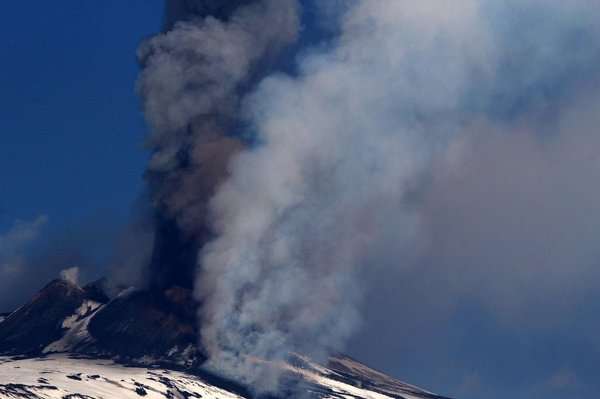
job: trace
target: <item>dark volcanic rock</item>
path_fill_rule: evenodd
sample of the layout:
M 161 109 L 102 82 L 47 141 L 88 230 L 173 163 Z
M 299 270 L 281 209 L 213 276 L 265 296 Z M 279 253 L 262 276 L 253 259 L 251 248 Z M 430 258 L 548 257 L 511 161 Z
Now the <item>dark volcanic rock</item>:
M 67 375 L 67 379 L 68 378 L 73 380 L 82 381 L 81 374 L 82 373 L 77 373 L 79 374 L 75 374 Z
M 63 280 L 53 280 L 35 295 L 31 300 L 0 323 L 0 353 L 7 354 L 23 354 L 30 355 L 39 354 L 48 344 L 61 338 L 64 331 L 61 324 L 64 319 L 73 314 L 86 298 L 85 292 L 79 287 Z
M 86 285 L 82 288 L 85 292 L 88 299 L 101 303 L 106 303 L 111 299 L 104 293 L 104 287 L 106 283 L 106 279 L 103 278 Z
M 104 293 L 102 280 L 81 287 L 62 280 L 54 280 L 35 295 L 31 300 L 0 323 L 0 354 L 40 355 L 48 345 L 64 337 L 73 324 L 63 326 L 63 321 L 77 313 L 74 323 L 88 318 L 84 339 L 67 340 L 57 347 L 86 355 L 117 357 L 127 360 L 134 360 L 147 356 L 162 361 L 188 366 L 200 363 L 204 360 L 198 347 L 198 332 L 196 317 L 198 306 L 189 289 L 172 287 L 161 294 L 155 292 L 133 291 L 127 292 L 111 300 Z M 97 303 L 94 307 L 81 308 L 86 301 Z
M 198 333 L 195 316 L 196 306 L 188 290 L 180 288 L 172 288 L 163 295 L 142 291 L 133 291 L 122 295 L 112 300 L 94 315 L 89 324 L 88 329 L 97 342 L 98 350 L 132 358 L 147 356 L 167 359 L 176 353 L 180 354 L 187 349 L 185 356 L 188 360 L 198 361 L 202 359 L 197 348 Z

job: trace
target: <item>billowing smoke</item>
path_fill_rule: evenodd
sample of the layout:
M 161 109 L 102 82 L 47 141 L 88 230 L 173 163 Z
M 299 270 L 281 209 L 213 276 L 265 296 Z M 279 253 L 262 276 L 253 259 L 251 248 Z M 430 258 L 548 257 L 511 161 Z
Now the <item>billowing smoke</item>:
M 217 239 L 204 246 L 196 289 L 203 302 L 201 325 L 202 341 L 216 367 L 255 385 L 261 383 L 272 389 L 277 383 L 276 370 L 258 366 L 256 359 L 285 360 L 290 349 L 321 358 L 332 351 L 341 350 L 361 319 L 358 313 L 363 293 L 358 276 L 365 272 L 379 274 L 384 266 L 400 268 L 407 258 L 379 264 L 363 259 L 375 243 L 385 242 L 394 247 L 407 247 L 419 234 L 419 218 L 411 206 L 427 181 L 432 159 L 446 149 L 460 130 L 480 119 L 497 119 L 514 111 L 510 110 L 520 95 L 531 94 L 578 63 L 589 48 L 574 46 L 568 49 L 574 34 L 589 33 L 589 19 L 572 20 L 571 12 L 581 19 L 580 9 L 553 5 L 546 11 L 555 17 L 564 12 L 555 34 L 528 37 L 525 45 L 535 63 L 512 66 L 513 57 L 490 18 L 492 4 L 481 3 L 398 2 L 390 1 L 358 1 L 343 17 L 340 37 L 325 51 L 315 50 L 301 60 L 297 76 L 276 75 L 265 78 L 255 92 L 244 99 L 244 112 L 252 123 L 252 131 L 263 144 L 237 154 L 230 164 L 231 175 L 211 201 Z M 513 88 L 506 85 L 505 68 L 514 68 L 518 81 Z M 499 8 L 501 12 L 520 11 L 514 4 Z M 567 56 L 550 66 L 548 60 L 560 59 L 559 54 Z
M 312 53 L 301 61 L 297 77 L 277 75 L 264 79 L 258 89 L 245 99 L 244 111 L 253 124 L 252 128 L 263 144 L 238 154 L 230 164 L 231 176 L 220 188 L 211 203 L 217 239 L 204 246 L 196 289 L 203 302 L 201 326 L 202 342 L 211 355 L 212 364 L 253 384 L 272 389 L 277 385 L 276 370 L 258 366 L 255 359 L 284 360 L 291 348 L 322 360 L 329 352 L 340 350 L 359 322 L 358 308 L 362 293 L 357 277 L 363 255 L 381 236 L 390 219 L 401 221 L 404 232 L 393 241 L 400 244 L 414 232 L 414 219 L 406 204 L 409 193 L 416 189 L 437 147 L 441 147 L 457 127 L 456 116 L 472 79 L 488 75 L 487 33 L 472 25 L 478 9 L 470 3 L 446 5 L 419 2 L 361 1 L 345 15 L 341 34 L 330 51 Z M 377 273 L 377 265 L 372 265 L 372 273 Z
M 240 97 L 255 82 L 261 71 L 276 54 L 296 39 L 299 28 L 297 6 L 293 0 L 227 1 L 172 0 L 168 2 L 165 31 L 146 40 L 138 49 L 138 57 L 143 68 L 139 81 L 144 113 L 151 130 L 147 145 L 153 153 L 146 174 L 149 183 L 156 230 L 150 262 L 152 271 L 148 282 L 153 286 L 166 287 L 175 284 L 191 287 L 198 249 L 212 235 L 207 220 L 206 206 L 216 187 L 227 175 L 227 167 L 230 157 L 241 149 L 243 144 L 238 131 Z
M 142 44 L 138 55 L 143 68 L 139 83 L 145 115 L 152 131 L 148 144 L 153 153 L 147 173 L 156 228 L 150 274 L 153 285 L 191 284 L 195 262 L 199 263 L 194 288 L 201 303 L 201 341 L 209 357 L 208 366 L 262 390 L 276 390 L 279 382 L 277 363 L 297 351 L 323 360 L 329 353 L 341 350 L 360 322 L 360 307 L 364 293 L 360 275 L 380 275 L 385 268 L 403 268 L 419 249 L 421 225 L 417 206 L 442 153 L 447 157 L 461 131 L 488 124 L 507 130 L 519 118 L 534 117 L 544 110 L 531 98 L 567 91 L 571 85 L 568 73 L 587 74 L 585 64 L 597 54 L 594 22 L 589 17 L 597 7 L 586 2 L 547 3 L 445 2 L 381 0 L 359 0 L 313 8 L 328 21 L 340 21 L 338 36 L 316 47 L 299 49 L 294 73 L 273 72 L 278 54 L 294 44 L 300 34 L 300 5 L 291 0 L 261 0 L 237 2 L 169 1 L 165 31 Z M 373 250 L 384 243 L 408 256 L 374 262 Z M 520 44 L 512 43 L 514 28 L 524 29 Z M 526 15 L 537 15 L 538 25 L 528 25 Z

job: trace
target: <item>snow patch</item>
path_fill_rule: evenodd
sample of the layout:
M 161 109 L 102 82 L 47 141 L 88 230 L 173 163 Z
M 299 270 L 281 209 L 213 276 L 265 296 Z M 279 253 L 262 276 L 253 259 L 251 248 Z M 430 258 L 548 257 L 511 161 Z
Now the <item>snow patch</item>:
M 74 349 L 81 344 L 89 342 L 93 339 L 88 330 L 88 326 L 92 315 L 103 306 L 101 303 L 90 300 L 85 300 L 80 307 L 76 310 L 74 314 L 64 319 L 61 326 L 68 330 L 63 334 L 62 338 L 50 344 L 44 348 L 43 353 L 67 352 Z

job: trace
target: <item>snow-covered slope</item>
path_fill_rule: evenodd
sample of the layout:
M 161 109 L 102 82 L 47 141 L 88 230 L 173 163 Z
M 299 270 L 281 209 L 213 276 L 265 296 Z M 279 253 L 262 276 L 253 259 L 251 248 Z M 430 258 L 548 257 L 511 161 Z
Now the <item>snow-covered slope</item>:
M 29 399 L 54 398 L 68 399 L 111 398 L 120 399 L 146 397 L 159 399 L 192 398 L 212 398 L 219 399 L 248 397 L 245 393 L 231 388 L 226 384 L 221 387 L 203 377 L 184 372 L 157 368 L 126 367 L 109 360 L 75 357 L 64 354 L 56 354 L 45 357 L 37 358 L 20 358 L 0 357 L 0 398 L 25 398 Z M 371 399 L 444 399 L 421 389 L 396 381 L 365 366 L 351 359 L 343 357 L 332 360 L 333 368 L 319 366 L 305 359 L 299 364 L 286 366 L 291 377 L 297 379 L 302 393 L 308 397 L 340 399 L 366 398 Z M 354 375 L 338 371 L 335 364 L 342 365 L 350 370 L 357 370 L 359 374 Z M 377 375 L 376 379 L 365 380 L 360 377 Z
M 86 299 L 82 303 L 75 311 L 72 315 L 67 317 L 62 321 L 61 326 L 65 330 L 61 338 L 47 345 L 43 350 L 44 353 L 68 352 L 89 342 L 93 339 L 89 333 L 88 326 L 93 314 L 103 305 L 100 303 L 92 300 Z
M 239 398 L 239 396 L 209 384 L 194 376 L 180 372 L 161 369 L 150 369 L 130 367 L 124 367 L 108 360 L 74 358 L 63 355 L 53 355 L 48 357 L 24 359 L 0 358 L 0 398 L 25 398 L 29 399 L 46 398 L 74 399 L 103 398 L 117 398 L 121 399 L 142 397 L 162 399 L 169 398 Z

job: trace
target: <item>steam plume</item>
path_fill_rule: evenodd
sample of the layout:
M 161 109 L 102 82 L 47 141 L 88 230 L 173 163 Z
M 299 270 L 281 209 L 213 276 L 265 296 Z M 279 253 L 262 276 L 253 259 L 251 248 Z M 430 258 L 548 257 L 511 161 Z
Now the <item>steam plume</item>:
M 78 285 L 79 278 L 79 274 L 80 272 L 79 267 L 75 266 L 72 267 L 67 269 L 61 270 L 60 275 L 61 279 L 75 285 Z

